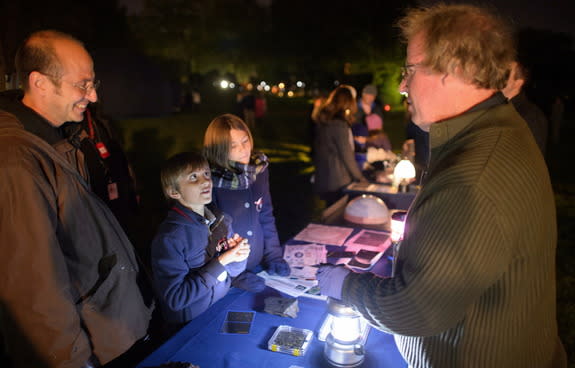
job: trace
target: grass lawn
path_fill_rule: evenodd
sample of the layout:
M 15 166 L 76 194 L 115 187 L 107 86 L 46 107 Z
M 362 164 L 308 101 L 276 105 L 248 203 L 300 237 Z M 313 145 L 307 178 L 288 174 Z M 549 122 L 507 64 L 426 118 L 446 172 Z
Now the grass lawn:
M 310 180 L 313 169 L 310 157 L 310 128 L 308 116 L 311 109 L 311 103 L 304 99 L 268 99 L 268 114 L 262 124 L 256 126 L 253 132 L 256 148 L 265 152 L 270 158 L 270 182 L 278 229 L 282 242 L 293 236 L 307 224 L 318 217 L 324 204 L 313 195 Z M 159 183 L 159 168 L 164 159 L 175 153 L 201 147 L 204 131 L 210 120 L 219 114 L 236 111 L 233 96 L 227 95 L 207 102 L 199 112 L 191 113 L 184 112 L 166 116 L 151 118 L 125 119 L 116 122 L 137 177 L 141 201 L 141 231 L 135 242 L 140 253 L 147 259 L 148 247 L 157 226 L 164 216 L 165 209 Z M 572 163 L 566 159 L 574 156 L 574 145 L 563 144 L 552 149 L 548 158 L 556 199 L 558 217 L 559 237 L 557 252 L 557 277 L 558 315 L 561 337 L 572 361 L 575 361 L 575 250 L 575 183 L 571 173 Z M 400 148 L 405 136 L 403 112 L 389 112 L 384 118 L 384 126 L 395 150 Z M 573 124 L 565 123 L 563 136 L 572 137 L 575 130 Z

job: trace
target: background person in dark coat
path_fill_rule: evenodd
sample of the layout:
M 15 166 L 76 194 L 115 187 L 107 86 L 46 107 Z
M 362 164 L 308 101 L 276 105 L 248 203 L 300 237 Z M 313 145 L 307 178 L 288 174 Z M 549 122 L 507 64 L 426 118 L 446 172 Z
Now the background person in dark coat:
M 380 103 L 376 100 L 378 92 L 376 86 L 370 84 L 365 86 L 357 103 L 356 119 L 355 124 L 360 123 L 365 125 L 369 131 L 374 130 L 383 130 L 383 111 Z M 367 119 L 371 116 L 374 116 L 373 123 Z
M 99 103 L 88 104 L 82 123 L 72 122 L 65 123 L 62 128 L 67 136 L 78 135 L 79 143 L 80 148 L 84 155 L 91 189 L 96 194 L 108 205 L 132 241 L 136 238 L 138 224 L 137 220 L 138 208 L 138 196 L 136 190 L 136 182 L 134 174 L 120 140 L 109 120 L 102 117 L 99 111 Z
M 527 123 L 533 135 L 542 154 L 545 156 L 547 144 L 549 124 L 545 115 L 541 109 L 528 99 L 524 91 L 524 87 L 528 79 L 528 71 L 521 63 L 513 62 L 509 78 L 506 86 L 502 89 L 502 93 L 507 97 L 521 116 Z
M 343 188 L 354 181 L 367 181 L 360 170 L 356 162 L 354 152 L 354 141 L 350 126 L 355 120 L 355 115 L 357 108 L 356 102 L 352 92 L 347 86 L 338 86 L 329 96 L 326 104 L 319 113 L 314 140 L 314 155 L 313 160 L 315 168 L 314 191 L 325 201 L 327 206 L 331 205 L 341 197 Z

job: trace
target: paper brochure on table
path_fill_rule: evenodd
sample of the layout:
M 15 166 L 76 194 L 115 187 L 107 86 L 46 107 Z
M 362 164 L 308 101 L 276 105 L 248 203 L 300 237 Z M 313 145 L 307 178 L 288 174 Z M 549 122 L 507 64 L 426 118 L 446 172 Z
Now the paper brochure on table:
M 316 243 L 334 245 L 340 246 L 344 245 L 345 241 L 353 231 L 352 228 L 314 224 L 309 224 L 293 238 L 294 240 L 303 241 L 311 243 Z
M 346 247 L 346 251 L 352 251 L 357 252 L 363 249 L 372 251 L 385 252 L 391 244 L 390 232 L 372 230 L 362 229 L 345 243 Z
M 324 245 L 316 244 L 303 244 L 301 245 L 286 245 L 284 248 L 284 258 L 291 268 L 317 265 L 326 262 L 326 257 L 327 251 Z
M 309 280 L 316 280 L 316 275 L 318 268 L 309 266 L 297 267 L 290 266 L 291 270 L 290 277 L 295 278 Z
M 271 276 L 266 271 L 262 271 L 256 274 L 264 279 L 266 285 L 277 290 L 293 297 L 297 297 L 301 296 L 322 299 L 328 298 L 319 294 L 319 288 L 317 284 L 317 280 L 310 280 L 293 277 Z

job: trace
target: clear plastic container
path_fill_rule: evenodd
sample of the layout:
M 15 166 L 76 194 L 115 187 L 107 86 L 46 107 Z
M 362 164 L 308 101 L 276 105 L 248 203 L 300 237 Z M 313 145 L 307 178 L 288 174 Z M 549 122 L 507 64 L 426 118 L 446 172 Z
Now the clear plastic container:
M 280 325 L 273 334 L 268 343 L 268 349 L 272 351 L 285 353 L 296 356 L 303 356 L 305 353 L 313 337 L 313 332 L 309 330 L 297 328 L 285 325 Z

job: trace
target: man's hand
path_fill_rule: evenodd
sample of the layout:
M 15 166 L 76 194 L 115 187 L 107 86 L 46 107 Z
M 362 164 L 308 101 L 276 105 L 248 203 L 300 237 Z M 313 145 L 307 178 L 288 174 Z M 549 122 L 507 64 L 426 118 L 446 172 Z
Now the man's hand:
M 342 289 L 344 280 L 348 274 L 352 272 L 351 270 L 343 266 L 337 266 L 330 264 L 322 264 L 318 269 L 316 276 L 320 289 L 321 294 L 330 297 L 341 300 L 342 296 Z

